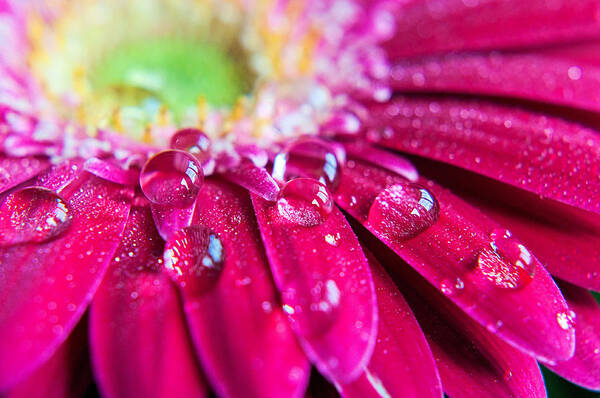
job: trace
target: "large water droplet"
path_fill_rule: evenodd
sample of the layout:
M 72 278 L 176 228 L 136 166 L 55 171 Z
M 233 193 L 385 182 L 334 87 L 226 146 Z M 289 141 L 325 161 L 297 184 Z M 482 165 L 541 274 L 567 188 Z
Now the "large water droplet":
M 203 172 L 198 162 L 191 154 L 178 150 L 166 150 L 155 155 L 146 162 L 140 174 L 140 186 L 145 196 L 152 202 L 156 204 L 166 205 L 167 204 L 178 207 L 184 207 L 192 203 L 196 198 L 203 182 Z
M 479 253 L 477 261 L 477 270 L 497 286 L 503 288 L 515 289 L 522 288 L 531 282 L 535 272 L 535 266 L 536 260 L 526 247 L 513 237 L 509 230 L 502 229 L 496 229 L 490 235 L 490 249 L 484 249 Z
M 309 295 L 298 295 L 294 289 L 284 290 L 282 293 L 282 298 L 285 302 L 283 309 L 290 317 L 294 325 L 298 332 L 305 336 L 316 336 L 321 335 L 328 331 L 335 322 L 338 314 L 338 309 L 342 298 L 339 288 L 334 280 L 318 280 L 310 289 Z
M 395 241 L 403 241 L 414 237 L 430 227 L 436 222 L 439 216 L 439 205 L 433 194 L 421 185 L 407 182 L 401 184 L 397 184 L 389 187 L 379 194 L 371 206 L 368 217 L 369 224 L 390 240 Z
M 274 160 L 272 174 L 273 178 L 281 182 L 286 182 L 298 177 L 308 177 L 319 181 L 328 187 L 330 190 L 335 191 L 340 182 L 340 169 L 345 156 L 341 147 L 337 147 L 333 144 L 317 138 L 310 137 L 298 140 L 277 155 Z
M 278 194 L 277 205 L 279 214 L 294 223 L 302 226 L 309 227 L 322 224 L 327 218 L 332 211 L 334 204 L 331 195 L 325 185 L 313 179 L 307 178 L 297 178 L 286 183 Z
M 198 295 L 208 290 L 215 285 L 221 273 L 224 261 L 224 248 L 222 242 L 217 235 L 204 226 L 194 225 L 182 229 L 174 233 L 168 240 L 165 245 L 163 265 L 172 280 L 188 293 L 192 295 Z
M 68 229 L 72 219 L 72 211 L 68 203 L 53 191 L 40 187 L 28 187 L 16 191 L 7 196 L 0 209 L 0 246 L 7 246 L 24 243 L 37 242 L 44 242 L 58 237 Z

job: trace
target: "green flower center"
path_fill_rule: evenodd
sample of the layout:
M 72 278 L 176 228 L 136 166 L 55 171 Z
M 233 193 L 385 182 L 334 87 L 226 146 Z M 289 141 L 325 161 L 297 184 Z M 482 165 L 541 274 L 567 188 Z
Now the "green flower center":
M 90 69 L 88 76 L 92 90 L 101 102 L 112 103 L 116 106 L 131 105 L 136 106 L 148 99 L 155 99 L 166 106 L 177 115 L 181 115 L 185 110 L 196 106 L 199 97 L 203 97 L 208 103 L 217 106 L 232 106 L 238 97 L 249 92 L 251 88 L 251 74 L 234 54 L 228 54 L 216 45 L 202 42 L 180 39 L 159 38 L 140 42 L 124 44 L 112 50 Z

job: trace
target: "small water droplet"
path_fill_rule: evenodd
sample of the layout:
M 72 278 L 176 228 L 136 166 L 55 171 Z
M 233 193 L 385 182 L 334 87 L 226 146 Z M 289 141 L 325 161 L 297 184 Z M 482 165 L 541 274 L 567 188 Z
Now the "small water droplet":
M 439 217 L 439 205 L 433 194 L 427 189 L 420 185 L 407 182 L 389 187 L 379 194 L 371 206 L 368 217 L 369 224 L 392 241 L 403 241 L 415 237 L 433 225 Z
M 187 292 L 193 295 L 198 295 L 206 291 L 215 285 L 221 273 L 224 261 L 224 247 L 218 236 L 202 225 L 193 225 L 182 229 L 174 233 L 168 240 L 165 245 L 163 266 L 174 282 Z
M 305 336 L 316 336 L 324 334 L 330 329 L 337 319 L 340 302 L 342 298 L 340 290 L 337 284 L 334 280 L 329 279 L 316 281 L 310 289 L 308 296 L 284 292 L 282 296 L 285 300 L 284 311 L 293 316 L 292 321 L 299 333 Z M 286 307 L 293 310 L 291 312 L 286 311 Z
M 293 223 L 307 227 L 319 225 L 323 223 L 332 211 L 334 205 L 331 195 L 325 186 L 321 183 L 313 179 L 307 178 L 297 178 L 286 183 L 280 191 L 277 201 L 278 213 Z
M 333 144 L 314 137 L 303 138 L 295 142 L 275 157 L 273 164 L 273 169 L 272 174 L 273 178 L 281 182 L 286 182 L 298 177 L 309 177 L 319 181 L 328 187 L 330 190 L 335 191 L 340 181 L 340 171 L 345 155 L 340 148 L 336 148 Z
M 557 322 L 562 329 L 564 330 L 568 330 L 575 326 L 575 322 L 576 314 L 572 311 L 568 311 L 570 312 L 561 312 L 557 313 L 556 318 Z
M 477 270 L 497 286 L 503 288 L 516 289 L 523 288 L 531 282 L 535 272 L 535 259 L 526 247 L 513 237 L 509 230 L 501 229 L 496 229 L 490 235 L 490 249 L 483 249 L 479 254 L 477 260 Z
M 458 293 L 464 289 L 464 282 L 459 278 L 454 279 L 456 280 L 444 279 L 440 284 L 440 289 L 443 294 L 449 296 L 453 295 Z
M 177 131 L 172 137 L 170 143 L 171 148 L 185 151 L 195 155 L 204 156 L 209 153 L 211 144 L 210 138 L 199 129 L 188 128 Z
M 73 217 L 72 211 L 68 203 L 53 191 L 40 187 L 28 187 L 16 191 L 7 196 L 0 209 L 0 247 L 33 242 L 41 243 L 59 237 L 68 229 Z
M 156 204 L 166 205 L 167 204 L 178 207 L 184 207 L 190 204 L 196 199 L 204 178 L 202 169 L 196 159 L 191 155 L 185 152 L 177 150 L 166 150 L 155 155 L 146 162 L 140 174 L 140 186 L 145 196 L 152 202 Z
M 330 245 L 336 247 L 338 247 L 339 246 L 341 237 L 339 232 L 334 235 L 332 234 L 327 234 L 324 236 L 324 240 Z

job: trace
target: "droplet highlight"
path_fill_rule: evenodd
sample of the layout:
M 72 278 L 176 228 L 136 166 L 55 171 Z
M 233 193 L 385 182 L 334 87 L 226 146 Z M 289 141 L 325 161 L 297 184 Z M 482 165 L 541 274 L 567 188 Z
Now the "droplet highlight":
M 319 181 L 333 191 L 339 186 L 341 169 L 345 156 L 342 146 L 338 147 L 331 143 L 318 138 L 310 137 L 300 139 L 292 144 L 283 151 L 277 154 L 273 162 L 273 168 L 272 175 L 275 180 L 282 182 L 287 182 L 298 177 L 305 177 L 312 178 Z
M 48 189 L 40 187 L 26 187 L 9 194 L 0 208 L 0 246 L 8 246 L 26 243 L 41 243 L 57 238 L 66 232 L 70 225 L 73 217 L 72 210 L 67 202 L 56 193 Z
M 155 155 L 146 162 L 140 174 L 140 186 L 145 196 L 153 203 L 163 205 L 171 205 L 177 207 L 184 207 L 192 203 L 196 198 L 202 185 L 204 177 L 202 169 L 199 163 L 191 154 L 178 150 L 166 150 Z
M 206 227 L 199 225 L 194 225 L 182 229 L 174 233 L 166 242 L 163 257 L 163 266 L 173 281 L 187 293 L 193 295 L 199 295 L 207 291 L 216 284 L 223 268 L 224 260 L 224 245 L 218 236 Z
M 332 197 L 325 185 L 313 179 L 307 178 L 297 178 L 290 181 L 284 185 L 279 193 L 277 201 L 277 207 L 279 214 L 288 220 L 298 225 L 309 227 L 320 225 L 325 221 L 333 210 L 334 205 Z
M 211 142 L 209 137 L 199 129 L 189 128 L 177 131 L 171 138 L 170 146 L 171 148 L 181 150 L 189 153 L 193 155 L 201 162 L 206 161 L 210 156 Z
M 439 216 L 439 205 L 433 194 L 423 186 L 408 182 L 390 186 L 378 195 L 371 206 L 368 217 L 369 224 L 388 239 L 395 242 L 407 240 L 413 238 L 432 226 L 437 220 Z
M 536 260 L 527 248 L 520 242 L 512 236 L 511 232 L 505 229 L 496 229 L 490 235 L 490 248 L 483 249 L 479 254 L 477 260 L 477 270 L 490 281 L 500 288 L 515 289 L 523 288 L 531 282 L 534 276 Z

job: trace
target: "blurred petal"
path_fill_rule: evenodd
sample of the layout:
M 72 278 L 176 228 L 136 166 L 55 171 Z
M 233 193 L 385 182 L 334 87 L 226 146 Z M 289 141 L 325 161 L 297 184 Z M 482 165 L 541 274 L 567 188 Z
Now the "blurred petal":
M 44 159 L 33 157 L 28 157 L 16 158 L 0 156 L 0 193 L 4 192 L 34 177 L 35 177 L 49 167 L 49 162 Z
M 545 0 L 532 0 L 525 2 L 517 0 L 456 0 L 434 1 L 413 0 L 402 2 L 395 13 L 396 23 L 395 36 L 384 45 L 390 57 L 395 58 L 456 50 L 491 49 L 531 46 L 557 42 L 566 42 L 597 37 L 600 33 L 600 5 L 594 0 L 581 0 L 576 3 L 568 2 L 549 2 Z
M 5 398 L 68 398 L 82 396 L 84 392 L 92 381 L 91 371 L 89 362 L 87 338 L 87 319 L 85 318 L 77 325 L 67 340 L 63 342 L 51 358 L 30 375 L 26 379 L 10 390 L 10 392 L 1 396 Z
M 368 222 L 369 209 L 376 198 L 386 187 L 406 181 L 401 178 L 373 166 L 366 166 L 359 161 L 347 162 L 336 198 L 337 203 L 366 227 L 376 236 L 405 260 L 434 286 L 441 290 L 445 290 L 449 298 L 474 319 L 517 347 L 537 357 L 556 360 L 571 358 L 574 348 L 574 331 L 572 327 L 563 328 L 556 318 L 570 311 L 559 290 L 548 273 L 534 257 L 530 258 L 534 276 L 517 288 L 501 287 L 482 274 L 481 266 L 486 265 L 501 271 L 503 264 L 498 257 L 488 258 L 489 262 L 480 263 L 480 256 L 489 252 L 492 232 L 500 226 L 447 191 L 426 180 L 421 181 L 437 199 L 440 205 L 439 219 L 432 226 L 413 238 L 403 241 L 394 240 L 377 226 Z M 447 289 L 456 284 L 461 286 L 457 289 Z M 389 223 L 393 225 L 398 220 L 390 219 Z
M 159 259 L 162 255 L 163 242 L 155 229 L 148 207 L 133 207 L 119 248 L 115 254 L 106 276 L 95 297 L 91 309 L 90 336 L 95 377 L 104 397 L 114 398 L 123 397 L 204 397 L 208 395 L 193 348 L 188 336 L 184 317 L 175 289 L 166 275 L 161 273 Z
M 202 199 L 197 204 L 193 225 L 200 224 L 206 226 L 219 236 L 223 243 L 225 263 L 216 286 L 199 296 L 187 296 L 186 291 L 182 290 L 186 313 L 192 336 L 206 372 L 215 390 L 223 397 L 301 397 L 306 389 L 310 372 L 310 366 L 295 337 L 281 309 L 261 242 L 252 206 L 247 192 L 226 182 L 206 181 L 201 192 Z
M 131 191 L 84 173 L 61 191 L 61 196 L 71 205 L 73 218 L 68 231 L 53 241 L 8 247 L 0 249 L 0 291 L 2 295 L 0 302 L 0 391 L 16 383 L 52 356 L 58 347 L 67 337 L 84 312 L 99 284 L 117 247 L 128 216 Z
M 559 362 L 555 364 L 547 364 L 548 368 L 574 383 L 593 390 L 600 390 L 600 306 L 591 294 L 583 289 L 563 282 L 559 284 L 571 309 L 576 313 L 575 327 L 577 344 L 574 356 L 567 361 Z
M 284 307 L 306 353 L 323 375 L 335 382 L 346 383 L 358 377 L 371 358 L 377 333 L 377 312 L 375 292 L 368 264 L 356 237 L 341 212 L 336 207 L 322 224 L 311 227 L 300 226 L 289 221 L 278 212 L 278 206 L 253 195 L 253 203 L 276 285 L 281 293 Z
M 378 336 L 374 353 L 365 371 L 357 380 L 350 384 L 343 384 L 338 386 L 342 396 L 347 398 L 354 397 L 442 397 L 443 393 L 439 374 L 430 349 L 424 335 L 411 310 L 392 280 L 370 252 L 365 251 L 366 256 L 369 261 L 377 294 L 379 314 Z
M 483 103 L 452 100 L 437 101 L 405 98 L 397 100 L 388 105 L 377 105 L 370 108 L 370 118 L 376 128 L 370 134 L 371 139 L 384 146 L 454 165 L 489 177 L 551 199 L 600 214 L 600 138 L 596 132 L 571 123 L 516 109 Z
M 404 91 L 481 94 L 488 96 L 500 96 L 513 97 L 554 104 L 571 106 L 594 111 L 600 111 L 600 67 L 597 59 L 586 58 L 586 52 L 600 53 L 600 43 L 583 47 L 579 45 L 580 53 L 572 50 L 570 45 L 564 50 L 497 53 L 453 54 L 399 62 L 392 67 L 390 84 L 394 89 Z M 571 55 L 578 54 L 582 59 Z

